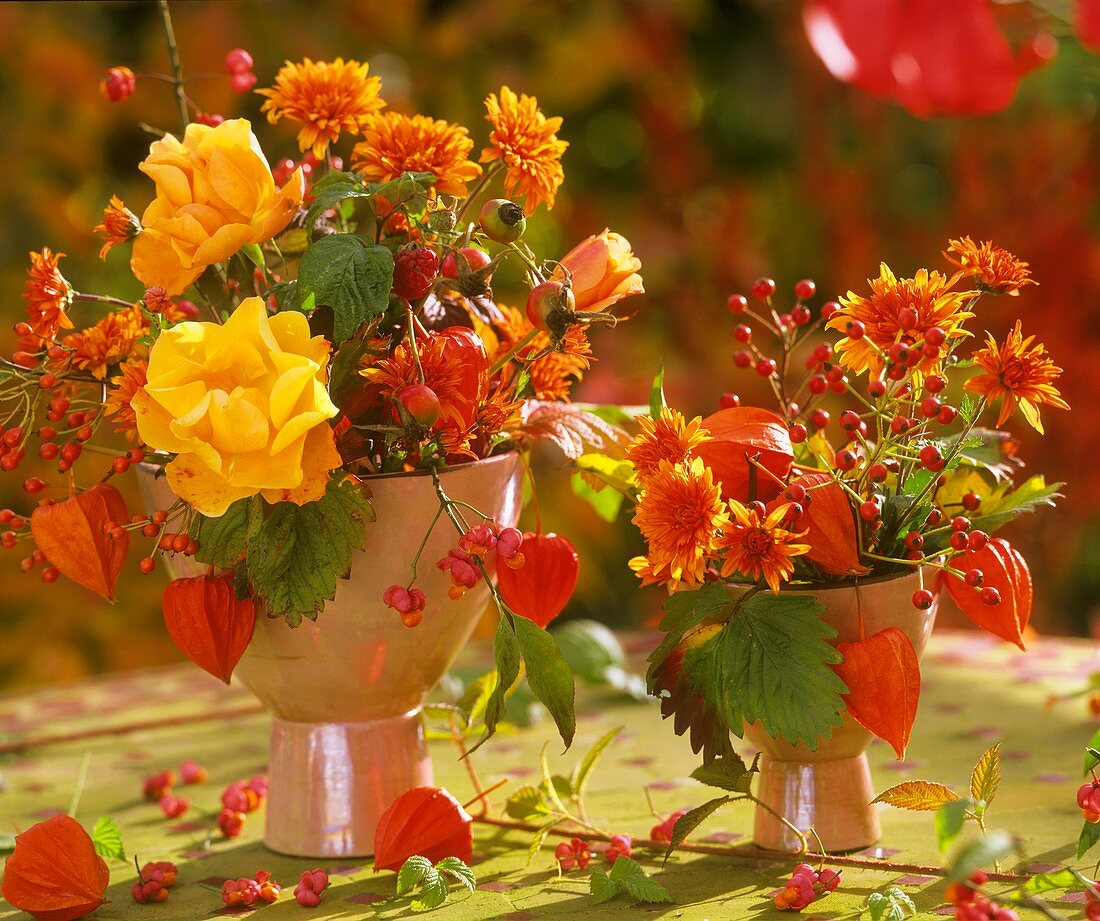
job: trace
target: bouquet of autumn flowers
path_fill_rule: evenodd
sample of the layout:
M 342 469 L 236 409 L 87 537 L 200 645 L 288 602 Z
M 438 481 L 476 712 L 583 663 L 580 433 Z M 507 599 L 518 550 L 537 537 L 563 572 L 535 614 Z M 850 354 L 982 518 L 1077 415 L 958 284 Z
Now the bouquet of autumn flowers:
M 1054 502 L 1059 487 L 1036 474 L 1018 481 L 1017 441 L 1000 428 L 1016 414 L 1042 433 L 1041 407 L 1069 408 L 1054 385 L 1061 372 L 1038 342 L 1016 323 L 1002 341 L 991 336 L 976 345 L 968 326 L 983 295 L 1016 294 L 1033 283 L 1027 265 L 997 245 L 952 239 L 944 256 L 957 270 L 950 276 L 922 269 L 911 278 L 897 278 L 885 264 L 867 292 L 824 304 L 816 318 L 807 303 L 816 293 L 813 281 L 799 281 L 789 313 L 774 305 L 775 283 L 766 277 L 753 284 L 752 300 L 733 294 L 727 306 L 736 315 L 734 365 L 768 380 L 780 412 L 741 405 L 737 395 L 725 394 L 715 414 L 689 420 L 664 402 L 660 380 L 654 386 L 650 413 L 627 452 L 629 463 L 582 457 L 577 462 L 594 480 L 617 487 L 636 502 L 634 520 L 649 550 L 629 563 L 644 585 L 663 585 L 671 592 L 660 627 L 665 638 L 650 660 L 649 683 L 679 733 L 691 729 L 693 748 L 710 759 L 729 753 L 730 734 L 740 737 L 745 723 L 761 722 L 770 736 L 815 749 L 847 713 L 903 753 L 915 713 L 919 679 L 917 656 L 907 635 L 894 627 L 834 649 L 835 631 L 821 622 L 814 590 L 920 574 L 910 603 L 929 610 L 943 589 L 978 626 L 1023 648 L 1033 588 L 1025 558 L 1005 540 L 990 535 L 1023 513 Z M 755 335 L 762 328 L 778 339 L 777 353 L 765 355 Z M 822 324 L 841 337 L 833 346 L 812 334 Z M 836 416 L 826 407 L 834 399 L 848 403 Z M 990 413 L 996 428 L 981 426 Z
M 502 88 L 485 100 L 489 132 L 478 161 L 467 128 L 428 116 L 390 111 L 366 63 L 305 61 L 284 64 L 271 87 L 259 90 L 269 122 L 297 122 L 300 156 L 270 167 L 250 122 L 199 112 L 179 71 L 162 77 L 177 88 L 182 134 L 159 136 L 138 168 L 153 182 L 153 197 L 139 217 L 114 196 L 95 230 L 104 240 L 101 256 L 132 242 L 130 269 L 145 291 L 136 301 L 78 290 L 63 273 L 60 252 L 32 252 L 17 351 L 0 367 L 0 469 L 14 473 L 36 459 L 54 468 L 54 477 L 26 476 L 22 488 L 40 501 L 29 516 L 3 510 L 3 548 L 24 547 L 22 567 L 50 583 L 63 575 L 110 599 L 134 539 L 149 541 L 137 565 L 151 573 L 154 547 L 211 564 L 211 576 L 173 582 L 164 599 L 172 636 L 198 664 L 227 680 L 250 637 L 256 609 L 294 625 L 321 612 L 373 519 L 365 475 L 448 469 L 549 438 L 571 455 L 625 445 L 622 430 L 569 402 L 590 361 L 589 327 L 615 321 L 608 308 L 643 289 L 638 262 L 625 238 L 606 230 L 581 242 L 558 261 L 540 258 L 523 241 L 529 212 L 552 206 L 563 178 L 561 119 L 544 116 L 535 98 Z M 441 508 L 459 530 L 458 547 L 437 564 L 450 572 L 455 597 L 489 574 L 486 563 L 507 562 L 517 597 L 541 578 L 537 566 L 523 579 L 523 534 L 484 518 L 469 528 L 440 488 Z M 111 480 L 139 464 L 157 465 L 177 499 L 170 507 L 133 515 Z M 418 590 L 396 575 L 384 600 L 409 628 L 419 624 L 426 605 L 447 604 Z M 256 83 L 251 55 L 238 48 L 226 56 L 227 75 L 242 93 Z M 116 66 L 101 87 L 109 100 L 126 99 L 141 78 Z M 492 288 L 498 269 L 529 292 L 521 308 L 497 301 Z M 358 136 L 346 170 L 334 147 L 346 135 Z M 493 587 L 503 621 L 517 614 Z M 410 528 L 420 523 L 382 521 L 369 527 Z M 506 198 L 490 196 L 498 181 Z

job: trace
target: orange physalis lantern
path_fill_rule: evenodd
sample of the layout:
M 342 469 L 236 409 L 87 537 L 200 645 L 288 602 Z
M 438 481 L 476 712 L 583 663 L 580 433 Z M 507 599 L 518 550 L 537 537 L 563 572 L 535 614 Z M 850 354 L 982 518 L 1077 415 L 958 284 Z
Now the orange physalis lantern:
M 107 864 L 96 852 L 91 838 L 81 825 L 68 815 L 58 814 L 32 827 L 17 836 L 14 851 L 7 859 L 0 891 L 5 899 L 16 908 L 27 912 L 38 921 L 74 921 L 87 915 L 104 903 L 110 875 Z
M 175 580 L 166 587 L 162 602 L 164 619 L 173 641 L 190 659 L 206 671 L 227 683 L 251 638 L 255 622 L 255 604 L 251 598 L 237 599 L 232 573 Z
M 822 572 L 834 575 L 860 575 L 870 571 L 860 563 L 856 529 L 850 502 L 842 487 L 827 472 L 812 472 L 791 480 L 791 485 L 798 484 L 807 490 L 808 501 L 801 503 L 805 511 L 798 519 L 794 530 L 807 530 L 805 536 L 798 541 L 811 547 L 805 558 L 815 564 Z
M 579 557 L 573 544 L 566 538 L 557 535 L 525 532 L 521 547 L 525 563 L 516 570 L 498 560 L 497 569 L 498 587 L 507 605 L 516 614 L 527 618 L 543 629 L 559 615 L 572 596 L 577 583 L 579 571 Z
M 445 789 L 422 786 L 412 788 L 397 798 L 382 815 L 376 828 L 374 846 L 376 871 L 383 869 L 399 870 L 409 856 L 420 855 L 435 863 L 446 857 L 457 857 L 466 863 L 470 862 L 472 854 L 472 819 L 463 806 Z
M 981 600 L 980 592 L 956 576 L 948 575 L 943 577 L 943 583 L 958 606 L 973 622 L 983 629 L 1024 649 L 1023 634 L 1031 615 L 1033 593 L 1030 572 L 1024 557 L 1003 539 L 993 538 L 981 549 L 952 558 L 952 566 L 962 570 L 979 569 L 983 575 L 981 588 L 993 587 L 997 590 L 1001 599 L 999 604 L 990 605 Z
M 848 712 L 863 727 L 892 745 L 899 760 L 903 759 L 917 711 L 921 679 L 917 654 L 907 635 L 897 627 L 888 627 L 860 641 L 836 644 L 844 660 L 833 668 L 850 690 L 845 700 Z
M 755 499 L 767 502 L 778 494 L 793 462 L 793 452 L 786 424 L 778 415 L 765 410 L 749 407 L 734 407 L 721 410 L 703 420 L 702 425 L 713 436 L 712 440 L 696 447 L 695 452 L 713 472 L 715 479 L 721 483 L 723 497 L 744 502 Z M 750 480 L 755 475 L 755 495 L 749 495 Z M 753 459 L 766 470 L 754 469 Z
M 63 501 L 37 507 L 31 515 L 31 529 L 34 540 L 51 564 L 69 579 L 109 600 L 113 600 L 117 580 L 123 566 L 130 541 L 129 532 L 124 530 L 112 537 L 107 526 L 129 524 L 130 516 L 125 501 L 117 488 L 106 483 L 100 483 Z

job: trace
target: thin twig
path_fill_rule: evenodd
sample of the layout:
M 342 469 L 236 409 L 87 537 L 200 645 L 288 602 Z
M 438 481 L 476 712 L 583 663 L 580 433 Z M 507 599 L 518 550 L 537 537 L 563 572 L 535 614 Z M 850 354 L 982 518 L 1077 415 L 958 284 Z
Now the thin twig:
M 169 8 L 168 0 L 158 0 L 158 5 L 160 12 L 173 73 L 173 80 L 180 121 L 181 139 L 190 120 L 187 105 L 184 79 Z

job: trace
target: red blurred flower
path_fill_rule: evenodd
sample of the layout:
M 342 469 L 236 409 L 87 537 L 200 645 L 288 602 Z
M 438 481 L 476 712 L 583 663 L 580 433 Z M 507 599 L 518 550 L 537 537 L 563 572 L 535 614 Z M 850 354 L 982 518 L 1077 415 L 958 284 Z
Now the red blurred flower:
M 123 100 L 133 95 L 136 85 L 136 77 L 132 70 L 123 66 L 109 68 L 100 83 L 100 92 L 108 101 L 117 102 Z

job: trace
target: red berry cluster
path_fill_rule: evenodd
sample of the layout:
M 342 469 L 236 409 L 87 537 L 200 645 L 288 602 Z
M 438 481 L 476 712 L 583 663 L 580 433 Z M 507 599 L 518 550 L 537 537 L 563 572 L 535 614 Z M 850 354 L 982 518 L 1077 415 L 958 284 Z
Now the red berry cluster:
M 630 835 L 622 834 L 612 835 L 603 852 L 604 859 L 613 865 L 619 857 L 632 857 L 632 839 Z
M 281 892 L 280 886 L 269 871 L 258 870 L 253 878 L 225 879 L 221 891 L 222 902 L 229 908 L 245 908 L 254 906 L 257 902 L 272 903 L 278 900 Z
M 240 48 L 235 48 L 228 52 L 224 59 L 227 73 L 229 74 L 232 87 L 237 93 L 245 93 L 252 89 L 258 80 L 253 70 L 254 62 L 250 52 Z
M 1077 791 L 1077 803 L 1086 822 L 1093 824 L 1100 822 L 1100 782 L 1094 773 L 1091 781 L 1084 784 Z
M 327 887 L 329 883 L 328 875 L 323 869 L 315 868 L 315 869 L 303 871 L 299 881 L 294 890 L 294 895 L 297 903 L 303 907 L 318 907 L 321 903 L 321 894 Z
M 224 837 L 232 838 L 240 835 L 247 815 L 260 807 L 268 795 L 268 779 L 266 775 L 255 775 L 247 781 L 241 780 L 235 781 L 227 786 L 221 796 L 222 809 L 217 818 L 217 827 Z
M 587 842 L 577 837 L 568 842 L 562 842 L 556 848 L 554 854 L 559 867 L 562 871 L 567 872 L 576 867 L 580 869 L 586 869 L 591 861 L 591 854 Z
M 800 911 L 821 897 L 837 889 L 840 882 L 840 871 L 823 867 L 817 870 L 807 864 L 800 864 L 794 868 L 785 888 L 776 893 L 773 898 L 775 906 L 781 910 Z
M 178 869 L 175 864 L 165 861 L 147 863 L 140 868 L 138 881 L 134 883 L 131 889 L 132 898 L 139 903 L 152 903 L 162 902 L 168 899 L 170 888 L 175 884 L 178 874 Z
M 1019 921 L 1019 915 L 1012 910 L 1000 905 L 978 891 L 988 880 L 988 875 L 982 870 L 972 872 L 965 883 L 953 883 L 945 889 L 945 899 L 955 905 L 955 918 L 959 921 Z

